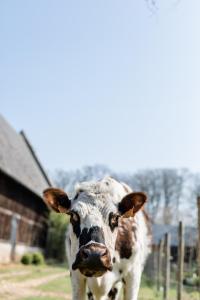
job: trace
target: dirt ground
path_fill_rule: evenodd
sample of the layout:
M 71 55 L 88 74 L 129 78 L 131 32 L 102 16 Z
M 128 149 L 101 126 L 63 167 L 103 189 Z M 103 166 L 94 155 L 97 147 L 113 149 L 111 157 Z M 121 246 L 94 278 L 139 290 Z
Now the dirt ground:
M 43 291 L 42 287 L 52 283 L 59 279 L 62 279 L 69 275 L 69 272 L 57 269 L 56 268 L 54 272 L 51 267 L 46 269 L 36 268 L 31 268 L 29 267 L 22 269 L 19 267 L 14 267 L 18 270 L 14 270 L 10 267 L 0 266 L 0 299 L 5 300 L 40 299 L 71 299 L 71 296 L 64 291 Z
M 42 266 L 38 267 L 34 266 L 11 265 L 7 266 L 0 266 L 0 299 L 3 300 L 61 300 L 71 300 L 71 287 L 69 273 L 65 267 L 51 266 Z M 139 300 L 162 300 L 162 295 L 156 295 L 154 287 L 149 287 L 143 284 L 142 285 L 140 291 Z M 184 293 L 183 300 L 200 300 L 199 295 L 196 293 Z M 170 300 L 176 300 L 176 290 L 172 289 L 170 292 Z

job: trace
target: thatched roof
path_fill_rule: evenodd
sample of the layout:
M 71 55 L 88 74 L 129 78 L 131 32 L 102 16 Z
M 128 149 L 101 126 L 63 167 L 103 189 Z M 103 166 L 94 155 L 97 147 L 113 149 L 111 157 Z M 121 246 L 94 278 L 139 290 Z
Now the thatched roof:
M 164 238 L 165 233 L 170 233 L 171 239 L 171 243 L 170 241 L 171 246 L 178 246 L 178 227 L 173 225 L 157 224 L 153 224 L 152 233 L 153 231 L 153 243 L 154 245 L 158 245 L 160 241 L 160 240 Z M 184 230 L 184 234 L 185 246 L 186 246 L 190 247 L 191 246 L 195 247 L 197 244 L 197 238 L 198 240 L 197 232 L 197 228 L 189 226 L 185 226 Z
M 8 175 L 29 189 L 37 195 L 41 196 L 43 190 L 51 185 L 50 181 L 38 159 L 26 136 L 25 136 L 24 132 L 17 133 L 6 121 L 0 114 L 0 170 Z

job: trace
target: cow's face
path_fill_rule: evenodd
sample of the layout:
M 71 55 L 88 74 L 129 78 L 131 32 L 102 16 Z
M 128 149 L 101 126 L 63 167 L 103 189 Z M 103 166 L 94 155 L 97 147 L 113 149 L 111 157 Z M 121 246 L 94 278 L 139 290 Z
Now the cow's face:
M 128 194 L 123 185 L 109 177 L 101 181 L 94 183 L 82 183 L 76 190 L 76 195 L 73 200 L 69 200 L 67 194 L 61 190 L 51 188 L 44 191 L 44 199 L 55 211 L 70 214 L 71 231 L 70 234 L 72 257 L 74 256 L 75 258 L 72 265 L 73 270 L 79 269 L 81 273 L 88 277 L 93 276 L 97 277 L 102 275 L 107 271 L 112 269 L 112 259 L 114 255 L 118 223 L 120 217 L 133 217 L 138 210 L 141 209 L 146 201 L 146 196 L 142 193 L 134 193 L 132 192 Z

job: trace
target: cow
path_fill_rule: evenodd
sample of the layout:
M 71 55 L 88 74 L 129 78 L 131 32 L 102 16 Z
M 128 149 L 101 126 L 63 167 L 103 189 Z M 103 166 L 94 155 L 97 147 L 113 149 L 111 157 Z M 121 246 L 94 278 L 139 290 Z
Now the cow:
M 107 176 L 99 181 L 84 182 L 77 185 L 73 199 L 69 199 L 66 193 L 59 189 L 49 188 L 44 191 L 44 200 L 54 210 L 59 213 L 64 213 L 70 215 L 70 221 L 66 240 L 67 254 L 71 277 L 72 287 L 72 300 L 85 300 L 87 294 L 89 300 L 116 300 L 120 298 L 120 290 L 123 286 L 123 300 L 137 300 L 141 277 L 145 261 L 150 251 L 151 234 L 150 233 L 149 220 L 143 208 L 147 200 L 147 196 L 141 192 L 133 192 L 129 186 L 114 179 Z

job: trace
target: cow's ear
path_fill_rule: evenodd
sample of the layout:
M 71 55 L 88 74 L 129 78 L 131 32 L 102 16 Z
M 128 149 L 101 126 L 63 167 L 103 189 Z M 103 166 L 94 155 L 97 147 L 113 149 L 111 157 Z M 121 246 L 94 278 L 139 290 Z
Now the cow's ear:
M 118 206 L 119 211 L 122 216 L 126 218 L 129 217 L 133 217 L 144 205 L 147 200 L 147 196 L 144 193 L 140 192 L 133 192 L 131 193 L 126 195 L 121 201 Z
M 63 190 L 55 188 L 49 188 L 45 190 L 44 190 L 43 194 L 44 200 L 47 204 L 49 206 L 55 211 L 59 213 L 68 213 L 71 205 L 71 201 L 69 199 L 67 195 Z

